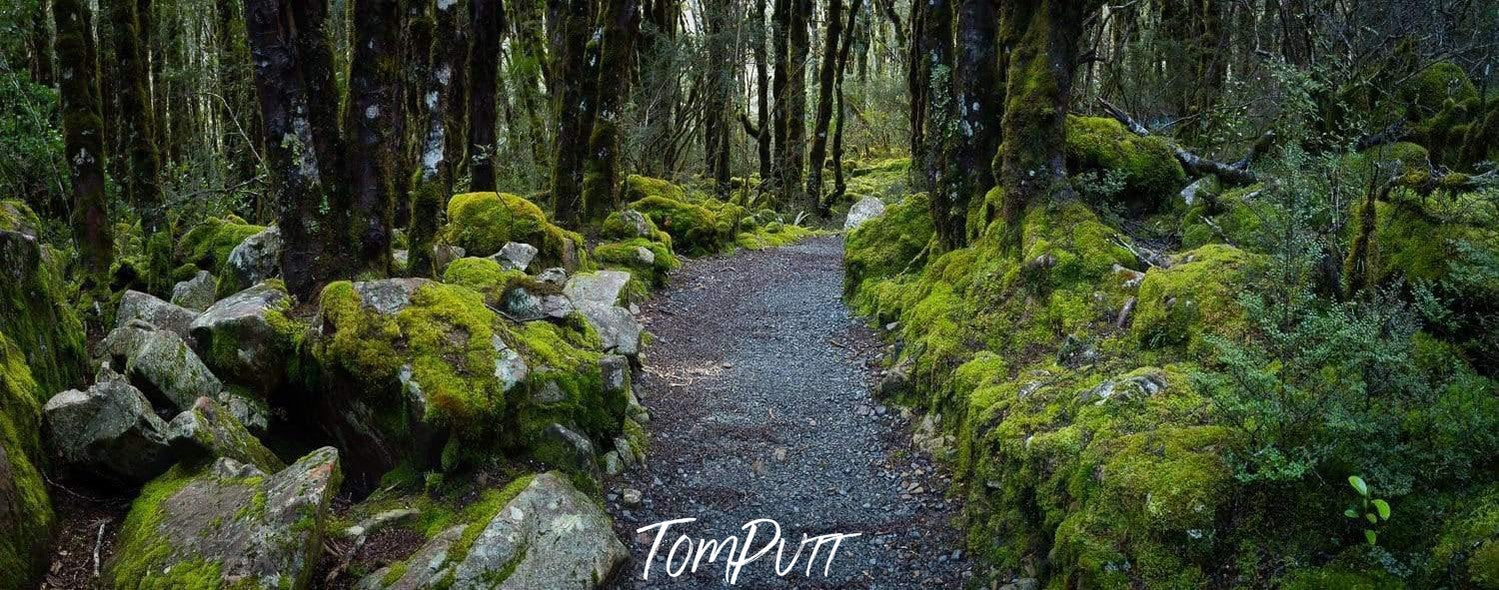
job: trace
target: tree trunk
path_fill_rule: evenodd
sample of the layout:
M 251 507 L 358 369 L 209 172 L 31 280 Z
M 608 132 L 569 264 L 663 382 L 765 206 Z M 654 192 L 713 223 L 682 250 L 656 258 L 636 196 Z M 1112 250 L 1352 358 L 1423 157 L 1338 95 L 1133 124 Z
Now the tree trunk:
M 960 120 L 955 146 L 955 177 L 948 218 L 935 224 L 945 229 L 940 236 L 947 248 L 959 248 L 983 230 L 984 223 L 967 224 L 971 209 L 976 219 L 988 219 L 988 214 L 983 204 L 986 192 L 995 185 L 992 163 L 1001 140 L 1002 102 L 998 55 L 996 49 L 998 42 L 998 0 L 959 0 L 957 16 L 957 52 L 954 73 L 954 87 Z
M 706 174 L 715 180 L 715 193 L 722 199 L 729 194 L 731 177 L 730 162 L 730 111 L 733 107 L 734 76 L 733 69 L 737 64 L 730 57 L 731 39 L 725 38 L 729 20 L 736 17 L 729 6 L 717 6 L 709 8 L 705 16 L 709 61 L 706 75 L 708 100 L 704 102 L 705 113 L 704 130 L 706 162 Z
M 913 38 L 908 46 L 907 61 L 907 77 L 909 150 L 912 164 L 909 168 L 909 178 L 912 186 L 920 186 L 924 183 L 925 141 L 925 120 L 929 73 L 923 65 L 923 51 L 924 43 L 920 37 L 926 26 L 927 2 L 916 1 L 911 3 L 911 15 L 909 20 Z
M 320 178 L 330 180 L 321 186 L 328 203 L 333 204 L 333 210 L 346 214 L 349 206 L 348 187 L 335 179 L 341 179 L 347 170 L 344 161 L 346 152 L 339 119 L 340 101 L 335 98 L 342 95 L 337 83 L 336 67 L 326 0 L 281 0 L 280 12 L 286 15 L 285 27 L 293 45 L 295 67 L 301 72 L 300 85 L 305 89 L 304 104 L 307 110 Z M 279 135 L 266 134 L 268 140 Z
M 925 78 L 925 102 L 911 108 L 924 108 L 924 157 L 921 163 L 925 171 L 925 183 L 930 199 L 930 213 L 939 242 L 944 250 L 953 249 L 961 240 L 965 227 L 962 216 L 967 207 L 960 205 L 958 176 L 962 175 L 957 166 L 956 154 L 960 147 L 960 109 L 953 92 L 954 56 L 953 33 L 954 11 L 953 3 L 961 0 L 929 0 L 926 4 L 920 40 L 922 58 L 919 65 Z
M 786 182 L 786 168 L 788 145 L 787 141 L 788 131 L 788 97 L 787 88 L 789 72 L 788 59 L 789 29 L 792 19 L 792 4 L 801 0 L 775 0 L 772 29 L 773 33 L 772 59 L 773 71 L 772 92 L 774 96 L 773 117 L 773 150 L 774 154 L 771 189 L 779 205 L 789 205 L 784 200 L 784 189 Z
M 814 124 L 814 132 L 809 154 L 808 178 L 806 190 L 818 214 L 826 220 L 831 204 L 822 199 L 822 173 L 824 166 L 829 128 L 832 119 L 834 93 L 838 63 L 838 48 L 842 33 L 842 0 L 828 0 L 826 34 L 819 76 L 818 103 Z
M 1064 154 L 1065 124 L 1073 75 L 1077 65 L 1076 48 L 1088 2 L 1084 0 L 1024 0 L 1012 3 L 1004 27 L 1013 28 L 1014 34 L 1005 31 L 1005 39 L 1016 39 L 1010 54 L 1006 82 L 1007 91 L 1002 133 L 1006 140 L 1001 147 L 997 176 L 1003 191 L 999 212 L 1006 225 L 1007 245 L 1017 254 L 1022 240 L 1020 221 L 1027 207 L 1072 192 L 1067 183 Z
M 766 0 L 756 0 L 756 7 L 754 15 L 755 30 L 753 54 L 756 70 L 757 130 L 756 138 L 760 179 L 763 191 L 766 183 L 770 181 L 772 176 L 772 138 L 768 126 L 770 118 L 768 59 L 766 44 L 769 37 L 765 34 Z
M 399 81 L 397 67 L 397 33 L 400 29 L 400 7 L 397 0 L 358 0 L 354 5 L 354 32 L 353 55 L 349 80 L 349 105 L 346 112 L 346 131 L 351 139 L 347 180 L 352 191 L 351 236 L 362 271 L 385 277 L 390 274 L 397 144 L 402 135 L 397 92 Z
M 453 79 L 455 53 L 452 42 L 458 28 L 456 2 L 438 2 L 433 6 L 426 7 L 432 30 L 430 51 L 432 67 L 424 98 L 426 131 L 421 144 L 420 166 L 411 194 L 411 221 L 409 233 L 408 276 L 430 278 L 435 274 L 433 247 L 444 201 L 452 189 L 452 142 L 449 136 L 449 115 L 457 95 Z
M 610 0 L 603 15 L 604 27 L 598 72 L 597 109 L 588 144 L 588 155 L 582 189 L 583 197 L 583 222 L 600 224 L 607 215 L 618 207 L 618 194 L 620 182 L 620 150 L 619 125 L 624 113 L 625 101 L 629 94 L 635 39 L 639 32 L 641 13 L 637 0 Z
M 31 26 L 28 32 L 28 38 L 30 58 L 30 71 L 32 80 L 39 84 L 50 86 L 54 81 L 53 71 L 55 67 L 53 53 L 53 39 L 48 23 L 49 2 L 38 0 L 31 14 Z
M 590 0 L 567 0 L 566 10 L 563 15 L 561 51 L 553 53 L 560 59 L 554 70 L 557 74 L 557 87 L 553 120 L 557 122 L 556 149 L 551 178 L 551 196 L 555 215 L 562 223 L 575 225 L 581 217 L 582 168 L 592 120 L 585 103 L 590 97 L 585 79 L 591 71 L 586 61 L 588 40 L 590 29 Z
M 284 280 L 289 291 L 303 301 L 310 301 L 326 282 L 350 275 L 353 266 L 347 253 L 346 217 L 337 204 L 329 200 L 324 174 L 327 165 L 319 160 L 320 151 L 308 148 L 319 144 L 313 133 L 325 131 L 314 127 L 312 117 L 316 110 L 310 107 L 309 93 L 315 85 L 306 82 L 310 72 L 331 74 L 328 63 L 317 58 L 332 58 L 325 44 L 310 64 L 299 60 L 298 49 L 312 42 L 297 37 L 292 31 L 316 32 L 317 28 L 295 27 L 292 11 L 280 0 L 245 0 L 247 36 L 255 64 L 255 82 L 267 141 L 266 157 L 283 245 L 280 260 Z
M 472 76 L 469 97 L 469 127 L 470 191 L 496 191 L 496 132 L 497 68 L 501 43 L 500 36 L 505 25 L 501 0 L 471 0 L 473 42 L 469 67 Z
M 813 7 L 812 0 L 789 0 L 791 4 L 787 62 L 789 73 L 786 88 L 786 144 L 784 169 L 783 199 L 793 210 L 814 211 L 817 204 L 803 190 L 802 184 L 806 155 L 804 151 L 806 142 L 806 66 L 809 56 L 810 43 L 808 23 Z
M 838 50 L 838 62 L 835 80 L 836 105 L 835 110 L 837 117 L 833 134 L 831 159 L 833 163 L 834 177 L 834 189 L 824 207 L 828 208 L 842 200 L 847 188 L 843 168 L 843 133 L 845 114 L 843 83 L 846 73 L 850 49 L 855 39 L 856 23 L 863 0 L 852 0 L 848 18 L 849 24 L 842 43 Z
M 110 0 L 109 5 L 115 51 L 114 60 L 123 78 L 119 81 L 119 114 L 115 131 L 124 145 L 129 161 L 128 171 L 121 180 L 122 193 L 126 201 L 134 206 L 140 215 L 143 233 L 146 238 L 147 266 L 144 270 L 146 287 L 149 292 L 163 294 L 168 291 L 170 238 L 162 232 L 167 228 L 160 187 L 161 165 L 156 144 L 154 114 L 149 95 L 149 70 L 145 46 L 140 41 L 140 32 L 150 24 L 137 11 L 137 0 Z
M 57 0 L 54 6 L 55 25 L 57 29 L 56 48 L 60 65 L 60 93 L 65 153 L 69 166 L 73 197 L 72 230 L 79 252 L 84 281 L 83 290 L 103 297 L 107 292 L 113 255 L 113 237 L 104 188 L 104 149 L 96 47 L 92 38 L 91 15 L 84 0 Z

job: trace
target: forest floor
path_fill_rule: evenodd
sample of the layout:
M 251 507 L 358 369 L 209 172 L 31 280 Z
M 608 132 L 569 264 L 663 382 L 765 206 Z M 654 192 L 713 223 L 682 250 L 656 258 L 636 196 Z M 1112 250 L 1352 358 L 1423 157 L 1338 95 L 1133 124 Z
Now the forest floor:
M 672 276 L 672 284 L 644 306 L 643 318 L 653 337 L 636 390 L 651 413 L 648 464 L 607 481 L 608 504 L 632 557 L 615 578 L 617 589 L 724 587 L 724 558 L 670 579 L 662 560 L 681 534 L 696 540 L 746 536 L 742 526 L 761 517 L 778 521 L 785 544 L 780 567 L 787 571 L 803 534 L 859 533 L 841 544 L 824 578 L 828 545 L 820 551 L 808 577 L 809 543 L 791 573 L 777 577 L 775 550 L 742 568 L 737 588 L 958 588 L 973 575 L 954 523 L 959 507 L 946 497 L 949 477 L 911 444 L 910 417 L 871 398 L 883 343 L 841 301 L 843 269 L 841 237 L 818 237 L 785 247 L 692 261 Z M 698 520 L 669 527 L 646 580 L 640 579 L 657 530 L 636 533 L 642 527 L 683 517 Z M 641 491 L 641 504 L 625 505 L 624 489 Z M 752 546 L 758 551 L 772 530 L 761 527 Z M 683 567 L 683 552 L 670 567 Z

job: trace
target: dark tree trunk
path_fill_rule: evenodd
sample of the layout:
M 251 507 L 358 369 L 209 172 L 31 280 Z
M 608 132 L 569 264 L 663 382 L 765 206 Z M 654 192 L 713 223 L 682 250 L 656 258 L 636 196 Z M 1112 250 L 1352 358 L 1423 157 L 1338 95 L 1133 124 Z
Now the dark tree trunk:
M 452 148 L 455 143 L 449 136 L 451 111 L 456 99 L 456 90 L 453 80 L 455 53 L 453 43 L 458 27 L 457 2 L 439 2 L 425 9 L 432 30 L 430 52 L 432 67 L 423 100 L 426 130 L 421 142 L 420 165 L 411 193 L 411 221 L 409 233 L 408 276 L 432 278 L 436 271 L 433 258 L 433 247 L 444 201 L 452 189 Z
M 299 60 L 298 48 L 308 41 L 297 37 L 294 30 L 316 35 L 317 28 L 296 27 L 293 13 L 279 0 L 246 0 L 246 30 L 255 68 L 255 82 L 262 115 L 271 188 L 278 211 L 278 223 L 283 239 L 281 258 L 282 273 L 289 291 L 303 301 L 310 301 L 326 282 L 348 276 L 353 270 L 346 243 L 347 218 L 336 203 L 329 202 L 324 174 L 326 165 L 319 160 L 320 152 L 307 146 L 318 146 L 312 116 L 315 111 L 310 104 L 309 93 L 315 85 L 306 82 L 310 72 L 303 67 L 312 64 L 314 76 L 332 73 L 319 58 L 332 58 L 325 44 L 310 64 Z
M 583 200 L 583 221 L 590 224 L 602 222 L 607 215 L 618 207 L 618 194 L 620 182 L 620 134 L 619 125 L 624 114 L 625 101 L 629 94 L 635 40 L 639 32 L 641 13 L 637 0 L 610 0 L 603 15 L 604 26 L 598 71 L 597 108 L 588 143 L 588 151 L 582 188 Z
M 709 57 L 709 70 L 706 74 L 708 100 L 704 102 L 706 173 L 715 180 L 715 192 L 722 199 L 730 192 L 730 111 L 733 107 L 734 62 L 729 57 L 731 40 L 725 38 L 729 20 L 737 17 L 728 6 L 711 7 L 705 16 Z
M 500 37 L 505 25 L 501 0 L 471 0 L 473 42 L 469 67 L 472 76 L 469 97 L 469 151 L 470 191 L 496 191 L 496 113 L 498 62 L 500 50 Z
M 321 179 L 327 180 L 320 189 L 335 211 L 346 214 L 349 208 L 348 187 L 340 181 L 345 173 L 345 146 L 339 121 L 339 101 L 334 98 L 341 96 L 335 73 L 336 67 L 326 0 L 281 0 L 280 12 L 284 13 L 286 33 L 292 43 L 295 67 L 301 72 L 299 85 L 305 89 L 304 100 Z M 267 133 L 267 141 L 280 136 Z M 248 10 L 252 0 L 246 0 Z
M 385 277 L 390 273 L 397 146 L 402 134 L 397 96 L 399 81 L 397 46 L 401 10 L 397 0 L 360 0 L 354 4 L 354 41 L 349 84 L 349 97 L 345 128 L 351 139 L 347 180 L 352 191 L 351 234 L 362 271 Z
M 38 1 L 31 15 L 31 26 L 28 32 L 28 39 L 30 58 L 30 73 L 33 81 L 39 84 L 51 86 L 53 82 L 54 63 L 52 34 L 48 25 L 48 18 L 49 2 L 43 1 Z
M 1077 59 L 1076 51 L 1088 2 L 1084 0 L 1026 0 L 1012 3 L 1005 28 L 1014 27 L 1014 35 L 1007 31 L 1001 34 L 1016 40 L 1010 53 L 1006 81 L 1007 89 L 1002 134 L 1007 139 L 1001 147 L 997 176 L 1003 192 L 999 210 L 1005 225 L 1009 248 L 1018 253 L 1022 237 L 1019 223 L 1027 207 L 1072 192 L 1067 183 L 1064 153 L 1066 116 Z
M 766 0 L 756 0 L 753 55 L 756 71 L 757 129 L 756 138 L 760 179 L 764 191 L 764 183 L 770 182 L 772 175 L 772 138 L 768 126 L 770 118 L 769 84 L 767 47 L 768 37 L 765 33 Z
M 788 56 L 789 32 L 793 2 L 800 0 L 775 0 L 772 30 L 772 52 L 773 78 L 771 90 L 774 96 L 772 132 L 774 157 L 773 161 L 771 189 L 780 205 L 787 205 L 783 198 L 786 179 L 786 167 L 788 146 L 787 142 L 788 128 L 788 99 L 787 86 L 789 73 Z
M 785 151 L 783 195 L 784 200 L 793 210 L 814 211 L 817 203 L 804 191 L 802 184 L 806 155 L 804 151 L 806 142 L 806 75 L 810 44 L 808 26 L 813 7 L 812 0 L 791 0 L 788 52 L 787 58 L 789 73 L 786 88 L 787 103 L 786 128 L 786 139 L 787 147 Z
M 909 177 L 913 186 L 920 186 L 924 183 L 925 141 L 925 120 L 929 73 L 923 65 L 923 41 L 919 38 L 926 25 L 927 2 L 916 1 L 911 3 L 911 14 L 910 21 L 913 40 L 908 46 L 907 61 L 907 79 L 909 143 L 911 162 Z
M 113 256 L 113 237 L 104 188 L 104 149 L 96 47 L 92 38 L 91 16 L 85 0 L 57 0 L 53 8 L 57 31 L 56 48 L 60 65 L 60 91 L 65 153 L 69 165 L 73 199 L 72 230 L 79 252 L 84 279 L 83 290 L 101 296 L 105 295 Z
M 818 102 L 808 161 L 808 175 L 806 191 L 820 217 L 827 218 L 829 204 L 822 197 L 822 173 L 824 166 L 829 128 L 832 119 L 834 94 L 838 64 L 838 48 L 842 33 L 842 0 L 828 0 L 826 34 L 819 76 Z
M 843 133 L 845 114 L 843 84 L 847 68 L 850 50 L 855 38 L 857 19 L 863 0 L 853 0 L 849 12 L 847 29 L 842 44 L 838 50 L 838 64 L 835 76 L 836 92 L 835 112 L 837 117 L 833 134 L 831 159 L 833 163 L 834 179 L 834 191 L 823 206 L 826 210 L 842 199 L 846 192 L 846 184 L 842 159 L 843 153 Z
M 567 0 L 566 12 L 558 17 L 563 19 L 561 51 L 553 53 L 560 59 L 554 70 L 557 74 L 557 92 L 555 96 L 554 120 L 557 124 L 556 149 L 551 178 L 551 194 L 555 215 L 562 222 L 575 225 L 581 217 L 582 166 L 587 146 L 592 119 L 586 103 L 591 97 L 586 79 L 593 70 L 587 65 L 588 41 L 590 30 L 590 0 Z
M 957 16 L 957 47 L 954 86 L 960 120 L 955 139 L 955 175 L 947 219 L 935 220 L 943 243 L 949 249 L 962 247 L 968 239 L 983 231 L 984 223 L 966 224 L 971 210 L 977 219 L 988 219 L 983 202 L 986 194 L 995 184 L 992 163 L 1001 140 L 1002 100 L 997 48 L 998 38 L 998 0 L 959 0 Z
M 920 67 L 925 78 L 925 103 L 911 107 L 924 109 L 924 157 L 921 163 L 925 173 L 925 185 L 930 196 L 930 212 L 939 242 L 944 250 L 953 248 L 955 243 L 960 243 L 964 228 L 963 217 L 966 207 L 960 205 L 958 181 L 957 153 L 961 139 L 959 106 L 953 92 L 954 45 L 953 41 L 954 3 L 961 0 L 929 0 L 926 4 L 920 37 L 921 55 Z
M 166 294 L 168 286 L 170 238 L 162 232 L 166 229 L 165 211 L 162 205 L 160 185 L 161 165 L 155 141 L 154 114 L 149 95 L 149 70 L 145 46 L 140 43 L 140 32 L 149 26 L 148 15 L 137 14 L 137 0 L 110 0 L 109 8 L 115 52 L 114 61 L 121 75 L 118 85 L 119 110 L 115 131 L 128 155 L 129 169 L 120 182 L 126 202 L 132 203 L 141 216 L 142 232 L 146 236 L 147 264 L 145 282 L 148 292 Z

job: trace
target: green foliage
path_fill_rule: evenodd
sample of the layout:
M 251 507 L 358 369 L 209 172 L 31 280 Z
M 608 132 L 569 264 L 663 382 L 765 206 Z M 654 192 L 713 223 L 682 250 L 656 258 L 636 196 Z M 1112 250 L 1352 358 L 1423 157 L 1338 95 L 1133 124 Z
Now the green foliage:
M 1114 195 L 1135 212 L 1150 212 L 1169 207 L 1176 195 L 1188 182 L 1186 175 L 1176 158 L 1169 143 L 1161 137 L 1142 137 L 1130 132 L 1114 118 L 1068 116 L 1066 153 L 1068 170 L 1074 173 L 1092 174 L 1095 178 L 1113 179 L 1119 186 Z
M 631 202 L 630 207 L 646 215 L 660 229 L 671 235 L 673 248 L 688 256 L 698 256 L 717 253 L 731 247 L 745 213 L 742 207 L 707 197 L 694 198 L 680 187 L 663 180 L 634 175 L 630 175 L 624 182 L 624 197 Z
M 1389 520 L 1391 515 L 1390 505 L 1387 500 L 1373 496 L 1366 481 L 1358 475 L 1352 475 L 1347 478 L 1350 485 L 1358 496 L 1358 503 L 1345 509 L 1344 516 L 1357 522 L 1363 529 L 1363 535 L 1368 544 L 1372 546 L 1377 544 L 1377 533 L 1376 528 L 1379 524 Z
M 8 572 L 0 587 L 21 588 L 41 572 L 52 534 L 54 515 L 40 468 L 43 457 L 39 437 L 41 417 L 38 386 L 32 378 L 21 350 L 0 332 L 0 514 L 5 525 L 0 531 L 0 571 Z
M 849 233 L 846 239 L 844 291 L 854 308 L 864 313 L 873 313 L 870 289 L 874 284 L 921 267 L 923 255 L 934 232 L 929 211 L 929 200 L 925 193 L 916 193 L 888 206 L 883 214 L 865 223 Z

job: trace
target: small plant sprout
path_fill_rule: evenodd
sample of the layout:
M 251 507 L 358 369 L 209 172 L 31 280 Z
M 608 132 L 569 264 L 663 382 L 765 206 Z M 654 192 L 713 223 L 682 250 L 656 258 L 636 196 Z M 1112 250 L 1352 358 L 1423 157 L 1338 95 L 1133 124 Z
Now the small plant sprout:
M 1372 497 L 1367 484 L 1360 476 L 1352 475 L 1348 478 L 1349 484 L 1359 496 L 1359 504 L 1349 506 L 1344 513 L 1347 518 L 1366 522 L 1364 530 L 1364 536 L 1370 546 L 1377 544 L 1377 533 L 1375 528 L 1380 523 L 1389 520 L 1391 513 L 1389 503 L 1384 499 Z

